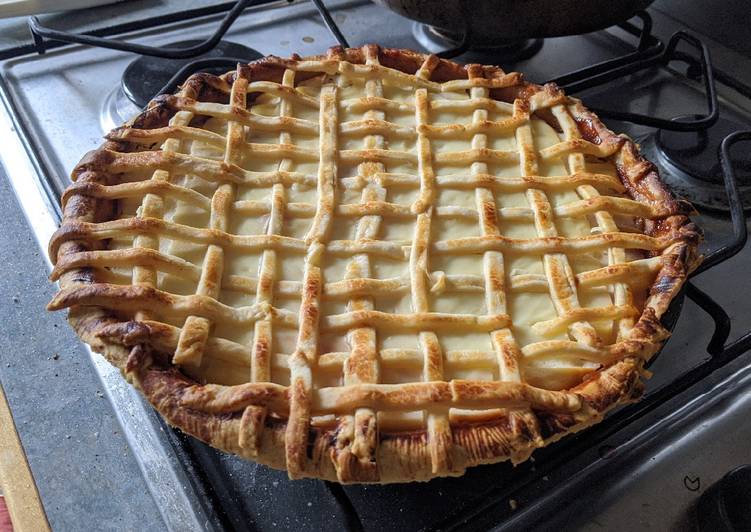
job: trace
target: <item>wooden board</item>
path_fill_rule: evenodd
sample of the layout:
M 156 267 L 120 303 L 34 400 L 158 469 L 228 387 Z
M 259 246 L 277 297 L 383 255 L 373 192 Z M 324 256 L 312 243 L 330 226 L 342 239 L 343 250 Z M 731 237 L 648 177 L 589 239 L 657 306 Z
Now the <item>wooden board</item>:
M 14 532 L 27 532 L 48 531 L 50 528 L 32 475 L 24 452 L 20 442 L 2 386 L 0 384 L 0 488 L 7 504 L 13 526 Z

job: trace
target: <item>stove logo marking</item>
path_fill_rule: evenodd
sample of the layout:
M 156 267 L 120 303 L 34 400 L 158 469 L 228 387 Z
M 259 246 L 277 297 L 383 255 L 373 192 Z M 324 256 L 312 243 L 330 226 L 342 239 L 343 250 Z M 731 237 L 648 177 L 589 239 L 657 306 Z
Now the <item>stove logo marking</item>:
M 683 481 L 683 483 L 686 489 L 690 491 L 695 492 L 700 490 L 700 477 L 693 478 L 688 475 L 685 475 Z

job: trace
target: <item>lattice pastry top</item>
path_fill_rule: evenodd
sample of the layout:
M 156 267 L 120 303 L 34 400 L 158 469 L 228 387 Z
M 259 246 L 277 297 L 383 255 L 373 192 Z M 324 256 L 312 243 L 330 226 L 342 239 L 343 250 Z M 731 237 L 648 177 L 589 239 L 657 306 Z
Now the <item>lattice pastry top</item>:
M 396 482 L 462 474 L 467 466 L 504 460 L 524 461 L 535 448 L 598 421 L 606 410 L 640 395 L 642 366 L 667 337 L 658 320 L 697 261 L 698 230 L 686 216 L 691 207 L 673 198 L 631 140 L 611 133 L 590 111 L 552 85 L 542 87 L 494 67 L 458 64 L 408 51 L 366 46 L 359 49 L 333 49 L 324 57 L 282 59 L 271 56 L 219 77 L 199 73 L 189 79 L 178 94 L 157 98 L 141 116 L 108 134 L 106 143 L 82 159 L 63 198 L 65 219 L 49 245 L 61 289 L 48 308 L 70 308 L 70 321 L 81 337 L 123 371 L 170 423 L 216 447 L 289 471 L 290 478 L 317 477 L 347 482 Z

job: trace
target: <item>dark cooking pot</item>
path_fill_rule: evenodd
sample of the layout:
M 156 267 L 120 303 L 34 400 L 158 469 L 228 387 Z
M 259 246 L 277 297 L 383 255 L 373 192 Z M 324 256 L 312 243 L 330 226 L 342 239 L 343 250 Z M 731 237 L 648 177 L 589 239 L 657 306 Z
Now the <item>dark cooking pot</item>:
M 650 4 L 654 0 L 373 0 L 373 1 L 406 17 L 433 26 L 446 35 L 459 40 L 466 30 L 470 30 L 472 44 L 493 44 L 534 37 L 550 37 L 590 32 L 604 28 L 625 20 Z

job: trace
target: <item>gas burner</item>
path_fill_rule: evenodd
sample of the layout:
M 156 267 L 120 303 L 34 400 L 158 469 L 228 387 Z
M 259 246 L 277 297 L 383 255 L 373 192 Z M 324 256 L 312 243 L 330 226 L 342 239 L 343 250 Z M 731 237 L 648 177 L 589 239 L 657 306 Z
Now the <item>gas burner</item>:
M 478 41 L 470 38 L 469 50 L 464 56 L 475 62 L 486 64 L 498 64 L 523 60 L 533 56 L 542 48 L 543 39 L 525 39 L 515 40 L 499 39 L 491 41 Z M 413 23 L 412 33 L 420 44 L 428 51 L 435 53 L 459 47 L 463 39 L 461 35 L 456 35 L 434 26 L 420 23 Z
M 122 90 L 129 100 L 140 108 L 144 107 L 168 82 L 177 71 L 187 64 L 200 59 L 226 57 L 235 57 L 250 61 L 260 58 L 262 54 L 242 44 L 222 40 L 213 48 L 202 56 L 186 59 L 170 59 L 148 56 L 141 56 L 129 64 L 123 74 L 121 84 Z M 187 40 L 168 44 L 168 48 L 187 48 L 201 43 L 201 40 Z M 208 67 L 205 71 L 217 74 L 224 73 L 227 69 L 223 67 L 215 71 Z
M 718 148 L 723 139 L 732 132 L 745 129 L 743 125 L 721 116 L 712 127 L 706 130 L 695 132 L 683 132 L 660 130 L 654 138 L 654 143 L 657 159 L 667 171 L 662 173 L 663 180 L 679 195 L 684 197 L 698 206 L 717 211 L 729 212 L 729 208 L 718 157 Z M 747 209 L 751 207 L 751 154 L 738 150 L 733 154 L 737 180 L 743 202 Z
M 209 59 L 235 58 L 239 61 L 250 61 L 263 57 L 260 53 L 243 45 L 227 41 L 220 41 L 211 51 L 199 57 L 179 60 L 147 56 L 141 56 L 130 63 L 123 74 L 121 82 L 106 98 L 100 116 L 100 124 L 103 131 L 108 132 L 137 115 L 147 104 L 172 78 L 180 69 L 192 63 Z M 232 68 L 224 64 L 217 66 L 201 66 L 200 71 L 221 74 Z M 201 41 L 189 40 L 173 43 L 170 47 L 189 47 Z
M 102 132 L 106 133 L 121 125 L 139 114 L 143 108 L 135 104 L 128 98 L 120 85 L 117 85 L 105 98 L 104 103 L 99 116 L 99 121 Z

